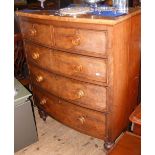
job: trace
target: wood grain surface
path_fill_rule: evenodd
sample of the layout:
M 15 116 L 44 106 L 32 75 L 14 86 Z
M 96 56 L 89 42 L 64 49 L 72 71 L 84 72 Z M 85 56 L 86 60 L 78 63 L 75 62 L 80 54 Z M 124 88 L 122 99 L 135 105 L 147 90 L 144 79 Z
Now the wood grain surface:
M 92 16 L 78 16 L 77 18 L 69 17 L 51 16 L 48 11 L 40 11 L 32 13 L 17 12 L 20 23 L 25 22 L 28 26 L 21 25 L 23 35 L 27 32 L 31 32 L 24 39 L 27 60 L 28 62 L 32 86 L 35 85 L 43 90 L 42 93 L 48 93 L 66 101 L 72 105 L 79 106 L 77 109 L 83 108 L 84 111 L 91 110 L 95 111 L 91 114 L 95 116 L 94 112 L 102 112 L 102 115 L 106 117 L 102 127 L 99 126 L 97 130 L 100 134 L 104 135 L 105 144 L 105 148 L 110 148 L 122 132 L 127 129 L 129 121 L 129 116 L 137 104 L 140 66 L 140 21 L 141 19 L 140 8 L 130 9 L 129 14 L 114 18 L 108 18 Z M 46 115 L 51 108 L 51 113 L 60 117 L 59 115 L 54 113 L 51 106 L 47 109 L 42 106 L 42 111 L 41 113 Z M 89 129 L 80 127 L 77 129 L 92 135 L 96 135 L 96 130 L 89 132 Z M 75 108 L 73 108 L 75 111 L 72 116 L 77 114 Z M 65 123 L 65 117 L 60 119 Z M 84 123 L 84 119 L 83 117 L 79 119 Z M 40 98 L 41 94 L 36 97 Z

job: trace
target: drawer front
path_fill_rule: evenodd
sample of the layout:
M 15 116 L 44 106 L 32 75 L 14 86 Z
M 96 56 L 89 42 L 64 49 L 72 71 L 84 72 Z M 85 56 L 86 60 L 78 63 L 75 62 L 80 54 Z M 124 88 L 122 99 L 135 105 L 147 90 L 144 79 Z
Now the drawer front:
M 74 52 L 76 52 L 81 53 L 85 55 L 100 56 L 100 57 L 105 56 L 106 52 L 107 42 L 107 31 L 98 31 L 92 30 L 76 29 L 68 28 L 54 27 L 54 33 L 55 43 L 55 47 L 63 50 L 71 50 Z
M 31 44 L 25 43 L 27 56 L 28 56 L 28 60 L 43 68 L 53 72 L 77 79 L 79 79 L 87 82 L 98 83 L 105 83 L 107 78 L 106 75 L 106 60 L 97 58 L 88 57 L 84 56 L 80 56 L 76 54 L 67 53 L 54 50 L 53 51 L 47 48 L 45 48 Z
M 31 65 L 32 66 L 29 65 L 31 76 L 32 81 L 34 84 L 39 86 L 51 93 L 62 98 L 71 102 L 88 108 L 93 109 L 100 111 L 105 111 L 106 105 L 106 88 L 99 86 L 82 82 L 80 82 L 76 80 L 71 79 L 56 75 L 45 71 Z
M 70 103 L 48 94 L 43 91 L 42 92 L 39 88 L 33 87 L 33 88 L 35 103 L 46 111 L 46 112 L 57 120 L 63 123 L 64 124 L 69 126 L 79 131 L 92 136 L 95 137 L 102 139 L 104 138 L 105 130 L 105 117 L 103 114 L 103 113 L 98 112 L 84 108 L 75 105 Z
M 51 46 L 49 47 L 53 46 L 53 39 L 52 34 L 51 30 L 52 32 L 52 27 L 49 25 L 34 23 L 29 22 L 25 21 L 22 21 L 20 27 L 21 25 L 21 29 L 23 37 L 23 38 L 34 41 L 35 42 L 39 43 L 46 46 Z

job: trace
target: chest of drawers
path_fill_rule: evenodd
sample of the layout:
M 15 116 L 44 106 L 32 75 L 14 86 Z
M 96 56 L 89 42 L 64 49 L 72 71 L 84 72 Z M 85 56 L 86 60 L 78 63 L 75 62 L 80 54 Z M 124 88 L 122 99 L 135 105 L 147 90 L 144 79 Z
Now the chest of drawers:
M 126 129 L 128 124 L 128 118 L 137 103 L 140 65 L 140 10 L 136 9 L 137 10 L 131 10 L 128 15 L 113 19 L 101 18 L 95 18 L 90 15 L 88 17 L 82 16 L 77 18 L 52 16 L 47 12 L 32 13 L 16 12 L 19 17 L 21 31 L 23 36 L 26 55 L 29 68 L 30 77 L 35 104 L 38 106 L 41 115 L 45 120 L 47 115 L 51 116 L 64 124 L 84 133 L 105 140 L 105 148 L 110 148 L 122 131 Z

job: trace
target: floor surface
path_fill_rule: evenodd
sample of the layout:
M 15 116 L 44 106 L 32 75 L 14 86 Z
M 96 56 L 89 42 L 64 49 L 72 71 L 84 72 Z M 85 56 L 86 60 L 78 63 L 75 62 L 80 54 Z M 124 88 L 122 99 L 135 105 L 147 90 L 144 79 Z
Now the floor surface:
M 37 123 L 38 135 L 39 141 L 15 153 L 15 155 L 105 155 L 105 153 L 103 147 L 103 140 L 100 140 L 84 134 L 78 132 L 62 124 L 50 117 L 47 117 L 46 123 L 39 117 L 38 112 L 35 107 L 36 123 Z

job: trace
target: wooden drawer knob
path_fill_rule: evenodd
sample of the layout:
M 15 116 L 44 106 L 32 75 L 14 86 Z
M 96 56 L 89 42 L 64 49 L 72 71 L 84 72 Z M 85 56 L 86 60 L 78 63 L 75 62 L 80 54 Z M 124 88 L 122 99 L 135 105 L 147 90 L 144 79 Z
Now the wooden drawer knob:
M 47 100 L 46 99 L 42 99 L 40 102 L 41 106 L 42 105 L 46 104 Z
M 43 77 L 40 75 L 39 74 L 36 78 L 36 81 L 39 82 L 43 81 Z
M 84 95 L 84 91 L 83 90 L 79 90 L 79 91 L 73 94 L 70 93 L 70 94 L 67 98 L 71 100 L 76 100 L 82 98 Z
M 77 65 L 79 66 L 74 66 L 74 72 L 81 72 L 83 68 L 83 66 L 81 65 Z
M 76 37 L 72 39 L 72 43 L 75 47 L 76 46 L 80 45 L 80 38 L 81 37 L 77 36 Z
M 79 90 L 77 94 L 77 98 L 79 99 L 84 96 L 84 91 L 83 90 Z
M 29 30 L 29 35 L 32 37 L 36 36 L 37 31 L 36 30 L 35 28 Z
M 85 120 L 86 119 L 82 116 L 77 119 L 80 121 L 83 125 L 85 121 Z
M 32 54 L 32 58 L 35 60 L 39 58 L 39 53 L 35 52 Z

